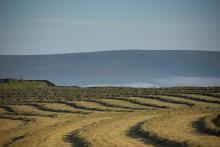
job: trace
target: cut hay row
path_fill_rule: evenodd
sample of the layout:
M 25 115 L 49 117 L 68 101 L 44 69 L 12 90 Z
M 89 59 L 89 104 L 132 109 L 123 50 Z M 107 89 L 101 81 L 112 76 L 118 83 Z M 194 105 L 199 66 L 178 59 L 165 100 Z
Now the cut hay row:
M 190 96 L 196 98 L 198 98 L 213 102 L 218 102 L 216 103 L 220 102 L 220 99 L 215 97 L 206 95 L 198 94 L 179 94 L 181 95 Z
M 20 146 L 31 146 L 31 144 L 29 145 L 22 145 L 24 144 L 16 145 L 17 144 L 18 144 L 33 134 L 40 136 L 38 135 L 41 135 L 37 133 L 38 130 L 43 128 L 45 129 L 44 127 L 48 128 L 50 124 L 53 124 L 57 122 L 57 121 L 54 116 L 53 118 L 50 117 L 34 117 L 28 118 L 30 117 L 23 117 L 31 120 L 24 125 L 23 125 L 16 129 L 10 130 L 9 129 L 7 133 L 1 132 L 0 135 L 0 146 Z M 32 142 L 34 140 L 29 140 L 29 142 Z M 24 137 L 19 137 L 22 136 Z
M 74 101 L 73 103 L 79 107 L 89 109 L 87 110 L 100 111 L 111 111 L 111 109 L 97 103 L 89 101 Z
M 178 95 L 178 96 L 174 94 L 170 95 L 166 95 L 167 94 L 163 95 L 156 95 L 159 97 L 173 100 L 178 101 L 184 102 L 185 103 L 192 104 L 197 107 L 205 107 L 216 108 L 220 108 L 220 105 L 216 103 L 208 103 L 204 101 L 199 101 L 194 99 L 190 99 L 186 98 L 183 96 Z
M 179 102 L 177 103 L 182 104 L 190 106 L 195 106 L 198 104 L 196 102 L 188 99 L 184 99 L 180 97 L 167 95 L 157 95 L 158 97 L 163 98 L 169 100 Z
M 8 124 L 4 126 L 0 126 L 0 127 L 4 127 L 4 130 L 6 127 L 6 130 L 2 131 L 0 128 L 0 146 L 8 146 L 13 142 L 20 139 L 20 137 L 18 137 L 23 135 L 23 128 L 30 125 L 30 124 L 34 124 L 36 122 L 36 118 L 23 116 L 13 115 L 2 115 L 1 114 L 0 119 L 8 120 L 7 123 Z M 18 123 L 15 127 L 15 124 L 17 121 Z M 1 123 L 3 122 L 5 121 L 1 121 Z M 17 133 L 20 132 L 22 133 Z M 32 129 L 31 127 L 30 129 Z
M 80 116 L 72 115 L 62 115 L 58 118 L 52 119 L 53 120 L 45 119 L 38 120 L 38 122 L 31 125 L 35 128 L 28 129 L 28 127 L 32 127 L 29 125 L 23 129 L 28 131 L 27 133 L 28 135 L 12 144 L 10 145 L 15 147 L 19 146 L 23 146 L 42 147 L 48 147 L 61 146 L 63 147 L 70 146 L 70 141 L 69 143 L 66 139 L 66 135 L 70 132 L 83 127 L 90 124 L 106 118 L 106 117 L 102 115 L 100 116 L 94 115 L 96 116 L 84 115 L 78 115 Z
M 160 96 L 156 95 L 157 96 L 151 95 L 147 95 L 149 96 L 144 96 L 144 98 L 153 99 L 159 100 L 163 102 L 171 103 L 180 105 L 181 106 L 189 106 L 187 107 L 195 106 L 195 104 L 183 101 L 180 99 L 175 99 L 167 97 L 165 97 L 161 95 Z
M 40 112 L 42 113 L 40 113 L 36 111 L 31 111 L 34 109 L 32 108 L 25 108 L 28 106 L 24 105 L 2 105 L 1 108 L 2 108 L 6 111 L 1 113 L 3 115 L 11 115 L 26 116 L 36 116 L 49 117 L 53 117 L 56 115 L 52 114 L 47 114 Z
M 57 110 L 58 113 L 59 111 L 62 112 L 71 112 L 69 113 L 74 112 L 78 112 L 79 110 L 78 109 L 74 109 L 73 107 L 60 103 L 41 103 L 43 106 L 48 108 L 52 110 Z
M 34 104 L 28 104 L 35 107 L 36 107 L 36 108 L 41 110 L 44 111 L 52 112 L 61 113 L 67 113 L 82 114 L 88 114 L 88 112 L 87 112 L 76 110 L 65 109 L 66 107 L 67 106 L 61 103 L 57 104 L 59 103 L 53 103 L 55 104 L 51 103 L 52 104 L 44 103 L 36 103 Z
M 110 98 L 100 98 L 98 99 L 94 99 L 91 101 L 98 103 L 99 103 L 106 106 L 111 107 L 126 109 L 131 110 L 151 110 L 155 108 L 151 108 L 143 106 L 129 102 L 125 100 L 116 99 Z
M 42 138 L 41 136 L 39 140 L 38 138 L 38 146 L 45 146 L 49 147 L 60 146 L 64 147 L 66 146 L 70 146 L 70 144 L 74 144 L 76 143 L 72 141 L 74 140 L 69 140 L 69 133 L 73 131 L 84 127 L 92 123 L 105 119 L 109 117 L 101 116 L 95 116 L 97 117 L 91 116 L 83 117 L 85 116 L 80 117 L 68 118 L 64 118 L 65 121 L 62 122 L 48 128 L 47 129 L 46 133 L 45 134 L 45 130 L 40 130 L 39 133 L 42 134 Z
M 137 101 L 141 103 L 145 103 L 155 105 L 160 107 L 169 108 L 175 108 L 182 107 L 182 105 L 177 105 L 174 103 L 167 102 L 156 99 L 149 98 L 139 97 L 129 97 L 129 99 L 135 99 L 133 100 Z
M 115 110 L 108 107 L 105 107 L 105 106 L 94 101 L 90 101 L 84 100 L 86 101 L 76 101 L 66 102 L 62 102 L 62 103 L 73 107 L 77 109 L 87 110 L 91 111 L 104 112 L 125 112 L 125 110 L 119 110 L 117 109 Z
M 65 104 L 73 107 L 77 109 L 87 110 L 92 111 L 99 111 L 97 112 L 102 111 L 112 111 L 109 109 L 105 108 L 102 106 L 95 103 L 90 102 L 86 101 L 73 101 L 71 102 L 62 102 Z
M 205 107 L 203 106 L 208 107 L 219 107 L 220 105 L 215 103 L 209 103 L 207 102 L 194 99 L 191 99 L 181 95 L 171 94 L 166 94 L 162 95 L 157 95 L 160 97 L 170 99 L 176 100 L 187 103 L 192 104 L 195 106 L 200 107 L 200 106 Z
M 189 146 L 187 142 L 180 142 L 175 140 L 171 140 L 167 138 L 164 138 L 157 134 L 152 132 L 153 131 L 149 131 L 143 126 L 147 124 L 147 122 L 139 122 L 135 127 L 134 125 L 131 129 L 131 132 L 133 132 L 133 134 L 139 138 L 144 138 L 143 140 L 147 139 L 148 140 L 154 144 L 156 146 L 173 147 L 187 147 Z
M 76 109 L 79 109 L 93 111 L 106 111 L 106 109 L 101 109 L 103 108 L 99 109 L 101 108 L 92 108 L 86 107 L 82 105 L 80 105 L 74 102 L 70 101 L 62 101 L 61 103 L 65 104 L 66 105 L 70 106 Z
M 32 113 L 28 112 L 16 112 L 12 113 L 4 113 L 2 114 L 6 115 L 10 116 L 8 115 L 17 116 L 31 116 L 29 117 L 35 116 L 37 116 L 40 117 L 38 116 L 43 117 L 54 117 L 57 115 L 55 114 L 44 114 L 36 113 L 32 112 L 34 113 L 30 112 Z
M 134 99 L 141 102 L 145 103 L 149 103 L 152 104 L 150 103 L 157 105 L 162 106 L 160 107 L 171 108 L 177 108 L 184 107 L 182 105 L 178 105 L 175 103 L 167 102 L 167 101 L 163 99 L 164 100 L 158 99 L 147 98 L 141 97 L 135 97 Z
M 103 107 L 107 108 L 109 111 L 116 112 L 134 112 L 131 110 L 129 110 L 125 108 L 114 107 L 111 105 L 109 105 L 105 103 L 100 102 L 98 99 L 84 99 L 83 101 L 91 102 L 102 106 Z
M 0 103 L 6 105 L 15 105 L 24 104 L 39 103 L 47 103 L 56 102 L 59 100 L 55 100 L 51 98 L 52 99 L 33 98 L 35 99 L 26 99 L 23 97 L 18 98 L 20 97 L 18 97 L 14 97 L 16 98 L 9 98 L 1 99 L 0 97 Z
M 197 130 L 204 133 L 212 135 L 220 136 L 220 129 L 217 125 L 216 127 L 215 121 L 219 119 L 219 115 L 215 114 L 217 115 L 212 115 L 200 118 L 200 119 L 194 122 L 194 125 L 197 126 Z
M 45 113 L 45 111 L 43 111 L 39 110 L 34 107 L 30 105 L 9 105 L 7 106 L 13 110 L 13 112 L 6 113 L 4 114 L 11 115 L 17 115 L 32 116 L 38 116 L 49 117 L 53 117 L 57 115 L 55 114 L 49 113 Z
M 190 94 L 173 94 L 170 96 L 175 96 L 181 98 L 183 98 L 196 101 L 204 102 L 209 103 L 220 104 L 220 100 L 217 99 L 212 97 L 202 95 Z
M 21 120 L 9 119 L 5 117 L 1 117 L 0 115 L 0 132 L 3 133 L 8 131 L 9 130 L 14 130 L 22 125 L 24 125 L 25 121 Z
M 35 118 L 28 118 L 24 116 L 12 115 L 0 115 L 0 134 L 7 134 L 11 131 L 13 130 L 15 132 L 20 129 L 24 126 L 28 124 L 26 123 L 34 122 L 35 120 Z
M 87 99 L 86 101 L 94 102 L 104 106 L 107 107 L 119 109 L 121 109 L 122 112 L 133 112 L 133 110 L 131 110 L 131 109 L 127 107 L 123 107 L 118 105 L 110 104 L 112 103 L 105 102 L 100 99 Z
M 46 112 L 39 109 L 34 106 L 30 105 L 7 105 L 11 107 L 10 108 L 14 110 L 14 112 L 19 112 L 34 113 L 44 113 Z
M 208 96 L 213 97 L 219 99 L 220 97 L 220 93 L 200 93 L 200 95 Z
M 150 118 L 155 117 L 154 115 L 133 113 L 128 115 L 126 114 L 116 116 L 112 118 L 107 119 L 97 122 L 91 124 L 87 126 L 72 132 L 69 137 L 69 140 L 71 140 L 76 143 L 75 144 L 76 146 L 80 146 L 84 147 L 91 146 L 99 147 L 108 146 L 118 146 L 122 147 L 133 146 L 137 146 L 141 147 L 148 146 L 152 146 L 152 144 L 146 144 L 146 143 L 139 140 L 131 137 L 127 135 L 128 130 L 134 125 L 138 122 L 141 121 L 146 120 Z
M 131 97 L 125 98 L 117 97 L 115 98 L 106 98 L 109 99 L 113 99 L 126 101 L 131 103 L 143 106 L 148 107 L 160 109 L 163 109 L 167 108 L 169 107 L 165 106 L 158 105 L 154 103 L 151 103 L 147 102 L 149 103 L 141 101 L 137 98 Z
M 200 108 L 204 107 L 202 108 L 220 108 L 220 105 L 216 103 L 205 102 L 207 101 L 205 100 L 197 100 L 197 98 L 191 98 L 187 96 L 183 96 L 178 94 L 162 94 L 164 95 L 159 95 L 159 97 L 161 97 L 171 99 L 178 100 L 180 101 L 189 103 L 194 104 L 194 107 Z
M 33 120 L 32 118 L 22 117 L 23 116 L 9 115 L 0 115 L 0 119 L 4 119 L 13 120 L 17 120 L 27 122 Z
M 23 134 L 25 135 L 22 135 L 12 138 L 11 141 L 10 141 L 5 144 L 4 143 L 4 147 L 6 147 L 10 146 L 10 145 L 15 143 L 19 140 L 24 138 L 28 135 L 27 134 Z
M 207 114 L 183 114 L 179 113 L 181 114 L 176 114 L 165 116 L 160 117 L 162 118 L 157 118 L 146 121 L 142 124 L 140 124 L 138 131 L 140 135 L 144 136 L 165 146 L 205 146 L 203 147 L 210 146 L 218 146 L 220 142 L 220 138 L 219 137 L 211 136 L 203 134 L 202 135 L 197 132 L 193 127 L 193 122 L 197 120 Z

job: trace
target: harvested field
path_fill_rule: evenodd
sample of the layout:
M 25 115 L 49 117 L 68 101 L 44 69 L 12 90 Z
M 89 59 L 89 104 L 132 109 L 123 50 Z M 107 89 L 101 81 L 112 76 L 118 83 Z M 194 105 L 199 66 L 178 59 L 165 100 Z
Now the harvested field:
M 0 113 L 4 113 L 7 112 L 5 109 L 0 107 Z
M 23 124 L 24 122 L 20 120 L 16 120 L 6 119 L 0 118 L 0 132 L 3 132 L 15 129 L 16 128 Z
M 61 147 L 76 146 L 85 147 L 89 146 L 100 147 L 132 147 L 157 146 L 161 147 L 166 146 L 177 146 L 175 147 L 188 146 L 217 147 L 220 143 L 220 119 L 219 115 L 220 109 L 219 98 L 215 97 L 220 90 L 207 88 L 210 92 L 198 88 L 191 93 L 182 93 L 180 89 L 174 93 L 168 93 L 173 89 L 164 90 L 160 93 L 139 95 L 133 96 L 128 95 L 104 97 L 74 96 L 77 90 L 69 87 L 65 88 L 61 87 L 48 87 L 43 83 L 43 87 L 33 86 L 33 90 L 25 83 L 28 88 L 22 87 L 16 88 L 15 84 L 13 88 L 8 85 L 0 90 L 0 96 L 5 98 L 1 99 L 0 112 L 0 146 L 5 147 L 24 147 L 28 146 L 35 147 Z M 46 99 L 40 96 L 48 95 Z M 41 98 L 35 97 L 33 101 L 34 94 Z M 98 91 L 96 87 L 93 92 Z M 63 95 L 62 99 L 58 98 Z M 28 97 L 32 98 L 27 101 Z M 151 90 L 147 89 L 148 93 Z M 55 99 L 52 98 L 55 94 Z M 105 92 L 109 91 L 105 89 Z

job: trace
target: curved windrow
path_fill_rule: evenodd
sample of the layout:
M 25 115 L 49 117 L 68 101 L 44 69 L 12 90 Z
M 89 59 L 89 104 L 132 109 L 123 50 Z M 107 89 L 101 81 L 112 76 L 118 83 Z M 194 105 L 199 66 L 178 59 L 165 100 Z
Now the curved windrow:
M 202 135 L 198 134 L 194 128 L 192 124 L 194 124 L 192 123 L 205 115 L 203 114 L 183 114 L 179 113 L 181 114 L 166 115 L 159 118 L 152 119 L 145 122 L 139 125 L 138 132 L 140 135 L 145 136 L 145 137 L 158 143 L 160 143 L 164 146 L 213 146 L 217 146 L 220 142 L 219 137 L 211 136 L 203 134 Z
M 212 115 L 211 115 L 203 117 L 199 119 L 193 123 L 196 128 L 199 132 L 211 135 L 220 136 L 220 128 L 218 127 L 219 123 L 220 115 L 216 114 Z

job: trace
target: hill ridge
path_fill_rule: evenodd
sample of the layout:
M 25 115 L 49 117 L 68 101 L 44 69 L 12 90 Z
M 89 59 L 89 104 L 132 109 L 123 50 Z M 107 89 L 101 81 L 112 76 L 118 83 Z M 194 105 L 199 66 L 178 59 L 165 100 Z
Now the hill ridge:
M 115 51 L 108 51 L 84 53 L 58 54 L 52 55 L 0 55 L 0 78 L 16 78 L 23 77 L 24 79 L 37 80 L 46 79 L 58 85 L 66 86 L 70 85 L 85 86 L 98 86 L 102 85 L 109 86 L 155 87 L 186 86 L 220 86 L 220 69 L 219 65 L 220 61 L 220 52 L 211 51 L 169 50 L 119 50 Z

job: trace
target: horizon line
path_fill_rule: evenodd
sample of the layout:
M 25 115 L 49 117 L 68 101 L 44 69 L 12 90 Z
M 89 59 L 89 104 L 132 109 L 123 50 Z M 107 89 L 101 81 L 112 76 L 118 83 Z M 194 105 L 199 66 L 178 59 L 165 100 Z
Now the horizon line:
M 118 49 L 114 50 L 115 49 L 111 50 L 106 50 L 90 51 L 74 52 L 58 53 L 50 53 L 34 54 L 0 54 L 0 56 L 34 56 L 49 55 L 60 55 L 73 54 L 77 54 L 92 53 L 108 52 L 128 51 L 186 51 L 201 52 L 220 52 L 220 51 L 216 50 L 190 50 L 184 49 L 186 50 L 169 49 L 120 49 L 116 50 Z

